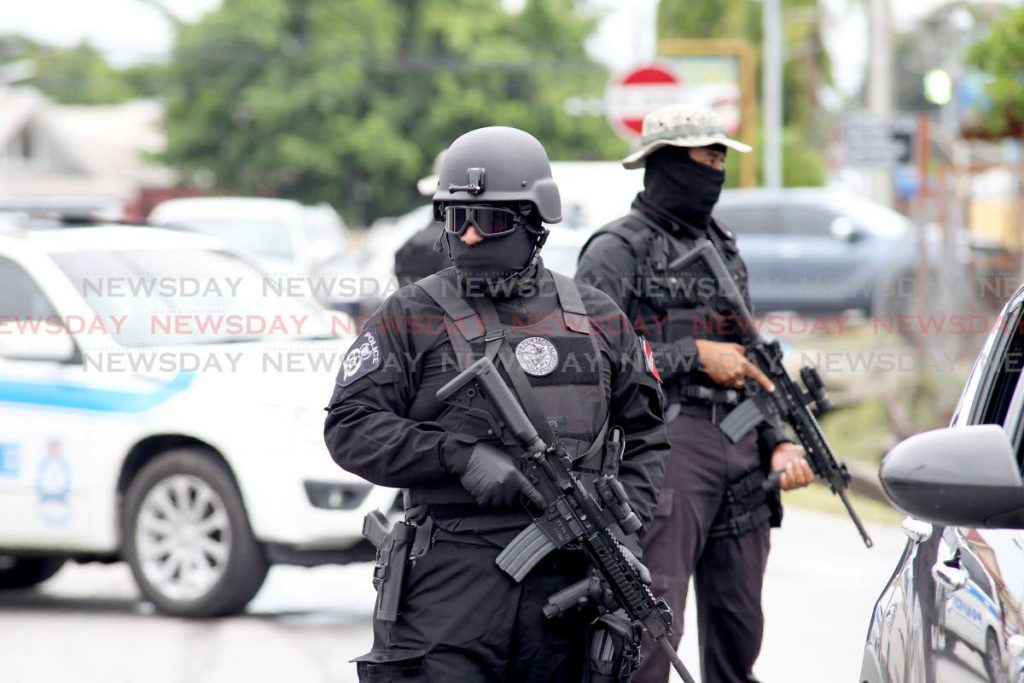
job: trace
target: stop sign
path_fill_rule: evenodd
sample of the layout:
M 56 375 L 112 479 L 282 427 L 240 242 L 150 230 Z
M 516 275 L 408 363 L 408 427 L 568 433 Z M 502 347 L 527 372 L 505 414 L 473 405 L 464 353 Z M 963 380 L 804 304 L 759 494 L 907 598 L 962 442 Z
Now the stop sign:
M 613 79 L 606 90 L 606 110 L 610 122 L 617 131 L 632 142 L 641 137 L 643 117 L 660 107 L 683 102 L 682 79 L 671 67 L 663 64 L 653 64 L 636 68 Z

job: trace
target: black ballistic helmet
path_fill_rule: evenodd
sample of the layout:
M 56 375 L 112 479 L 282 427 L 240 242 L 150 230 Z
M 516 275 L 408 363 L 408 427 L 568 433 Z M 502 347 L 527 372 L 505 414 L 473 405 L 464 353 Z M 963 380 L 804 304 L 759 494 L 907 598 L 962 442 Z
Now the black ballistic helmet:
M 552 177 L 550 163 L 544 147 L 536 138 L 524 131 L 510 127 L 494 126 L 473 130 L 457 138 L 446 152 L 440 169 L 437 189 L 433 196 L 435 218 L 443 220 L 443 204 L 514 202 L 529 202 L 534 205 L 541 219 L 548 224 L 561 221 L 561 204 L 559 191 Z

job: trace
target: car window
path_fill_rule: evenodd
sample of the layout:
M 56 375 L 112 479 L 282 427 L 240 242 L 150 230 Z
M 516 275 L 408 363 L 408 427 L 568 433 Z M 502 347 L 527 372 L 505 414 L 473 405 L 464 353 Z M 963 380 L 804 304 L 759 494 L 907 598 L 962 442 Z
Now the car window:
M 991 598 L 994 599 L 993 588 L 986 572 L 979 561 L 971 552 L 961 551 L 961 563 L 963 568 L 967 571 L 970 578 L 977 586 Z
M 9 259 L 0 257 L 0 323 L 7 319 L 36 320 L 55 315 L 55 311 L 32 277 L 19 265 Z
M 266 277 L 230 252 L 197 249 L 164 250 L 123 250 L 74 252 L 54 254 L 54 261 L 95 311 L 102 316 L 123 320 L 114 335 L 121 344 L 131 347 L 204 344 L 269 339 L 276 341 L 331 336 L 320 309 L 313 301 L 284 294 L 274 286 L 281 279 Z
M 722 222 L 740 238 L 744 235 L 753 234 L 768 234 L 773 235 L 782 234 L 783 230 L 779 207 L 771 204 L 746 205 L 738 204 L 731 205 L 727 204 L 716 207 L 714 217 Z
M 994 424 L 1005 425 L 1008 416 L 1009 408 L 1021 374 L 1021 365 L 1024 360 L 1024 336 L 1021 329 L 1021 306 L 1008 307 L 993 337 L 987 365 L 977 368 L 981 373 L 976 396 L 969 419 L 969 424 Z M 1010 415 L 1015 423 L 1017 415 Z
M 283 221 L 271 219 L 239 218 L 218 218 L 214 219 L 188 218 L 172 220 L 160 227 L 198 232 L 223 239 L 232 249 L 248 252 L 257 256 L 290 259 L 294 256 L 291 234 L 288 225 Z
M 834 220 L 838 217 L 837 213 L 819 206 L 810 204 L 788 204 L 781 208 L 781 221 L 785 234 L 820 237 L 831 237 L 831 227 Z

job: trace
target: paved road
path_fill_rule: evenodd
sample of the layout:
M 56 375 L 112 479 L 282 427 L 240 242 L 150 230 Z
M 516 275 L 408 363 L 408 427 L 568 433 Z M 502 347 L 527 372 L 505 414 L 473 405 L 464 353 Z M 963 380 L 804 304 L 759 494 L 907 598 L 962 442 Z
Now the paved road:
M 308 569 L 276 567 L 245 616 L 214 621 L 184 621 L 154 615 L 148 604 L 140 602 L 126 565 L 67 566 L 38 592 L 0 593 L 0 677 L 4 682 L 60 683 L 199 683 L 299 681 L 321 683 L 345 683 L 356 680 L 349 659 L 367 650 L 373 598 L 368 565 Z M 866 551 L 847 519 L 790 508 L 784 531 L 774 533 L 765 597 L 767 624 L 764 649 L 756 671 L 763 680 L 788 682 L 855 681 L 860 665 L 862 644 L 874 599 L 891 573 L 905 540 L 899 529 L 868 525 L 877 547 Z M 696 675 L 696 633 L 693 610 L 688 610 L 682 655 Z

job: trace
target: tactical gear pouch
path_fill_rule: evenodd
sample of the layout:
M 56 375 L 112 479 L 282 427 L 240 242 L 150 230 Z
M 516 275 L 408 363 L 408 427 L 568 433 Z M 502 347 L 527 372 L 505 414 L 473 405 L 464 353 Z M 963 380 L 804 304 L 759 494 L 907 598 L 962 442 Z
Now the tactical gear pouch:
M 589 629 L 587 648 L 587 656 L 583 681 L 587 683 L 628 683 L 639 664 L 639 646 L 642 635 L 638 627 L 631 624 L 626 616 L 620 611 L 603 616 L 594 622 Z
M 771 514 L 764 485 L 766 477 L 763 471 L 758 468 L 751 471 L 732 483 L 727 490 L 723 502 L 709 532 L 709 537 L 713 538 L 730 536 L 739 537 L 764 526 L 769 522 Z

